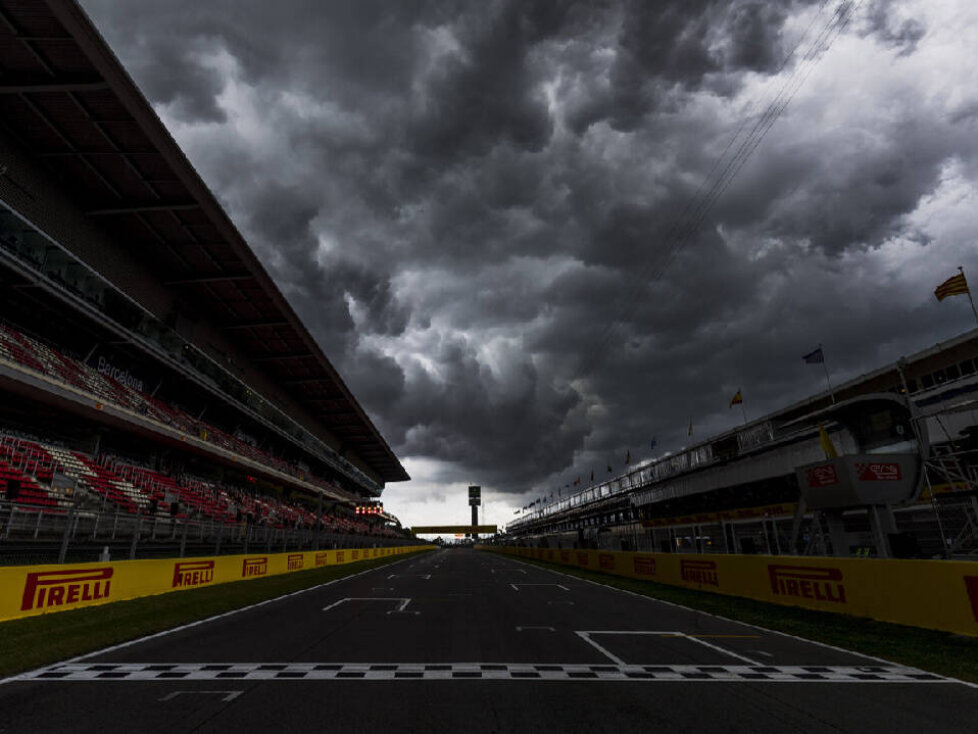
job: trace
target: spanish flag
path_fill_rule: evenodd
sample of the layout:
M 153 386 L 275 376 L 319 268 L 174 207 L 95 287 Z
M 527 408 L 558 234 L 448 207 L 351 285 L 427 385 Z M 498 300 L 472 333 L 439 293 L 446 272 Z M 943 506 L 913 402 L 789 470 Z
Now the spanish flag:
M 935 289 L 935 296 L 939 302 L 950 296 L 969 294 L 970 293 L 964 273 L 962 272 L 957 275 L 953 276 L 945 281 Z
M 740 388 L 738 390 L 731 400 L 730 403 L 730 408 L 737 404 L 743 404 L 742 394 Z

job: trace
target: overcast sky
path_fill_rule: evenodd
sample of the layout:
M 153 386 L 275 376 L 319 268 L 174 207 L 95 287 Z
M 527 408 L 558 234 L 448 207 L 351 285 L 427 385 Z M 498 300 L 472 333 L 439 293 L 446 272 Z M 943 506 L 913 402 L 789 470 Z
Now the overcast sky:
M 965 297 L 936 302 L 932 290 L 961 264 L 978 284 L 978 85 L 974 84 L 978 6 L 973 0 L 812 1 L 672 0 L 622 2 L 221 0 L 82 0 L 83 5 L 415 479 L 387 487 L 385 504 L 408 525 L 468 520 L 465 485 L 483 485 L 489 521 L 505 523 L 528 501 L 576 479 L 623 470 L 626 451 L 634 462 L 683 446 L 691 418 L 696 439 L 730 428 L 743 419 L 728 403 L 739 387 L 751 418 L 823 389 L 824 376 L 800 357 L 822 342 L 834 380 L 841 381 L 976 326 Z

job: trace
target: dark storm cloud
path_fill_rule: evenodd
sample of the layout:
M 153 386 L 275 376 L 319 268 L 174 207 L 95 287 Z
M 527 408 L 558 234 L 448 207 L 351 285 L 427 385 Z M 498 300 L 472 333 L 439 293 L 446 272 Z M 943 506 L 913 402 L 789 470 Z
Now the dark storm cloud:
M 499 492 L 517 493 L 553 486 L 643 451 L 654 436 L 665 449 L 683 444 L 691 417 L 697 439 L 733 425 L 728 399 L 740 387 L 752 417 L 820 389 L 820 377 L 799 360 L 821 340 L 840 376 L 856 374 L 932 341 L 933 303 L 907 294 L 912 248 L 954 248 L 967 227 L 919 210 L 962 198 L 978 176 L 974 96 L 942 87 L 922 101 L 945 72 L 892 66 L 916 63 L 931 41 L 919 2 L 868 3 L 835 48 L 804 57 L 837 3 L 706 0 L 558 2 L 318 2 L 83 2 L 179 140 L 400 457 L 438 461 L 437 480 L 476 479 Z M 694 218 L 690 210 L 743 138 L 793 73 L 808 82 L 707 217 Z M 874 60 L 835 61 L 855 44 Z M 964 323 L 950 319 L 941 328 L 951 334 Z
M 545 380 L 529 360 L 518 354 L 497 374 L 480 362 L 467 340 L 449 336 L 432 345 L 429 355 L 440 367 L 438 379 L 416 364 L 408 367 L 409 389 L 403 393 L 398 409 L 414 417 L 402 445 L 408 454 L 432 457 L 459 464 L 497 486 L 505 486 L 514 475 L 531 475 L 543 468 L 567 462 L 568 438 L 558 429 L 562 426 L 575 437 L 570 450 L 583 448 L 583 439 L 587 430 L 581 419 L 573 414 L 581 398 L 571 389 L 558 389 Z M 479 441 L 472 441 L 473 432 L 479 435 Z
M 909 55 L 915 51 L 919 43 L 926 33 L 926 29 L 923 23 L 915 18 L 909 18 L 899 19 L 894 16 L 892 7 L 886 2 L 877 0 L 871 4 L 867 16 L 867 32 L 873 34 L 879 39 L 890 46 L 899 50 L 900 55 Z
M 510 2 L 482 6 L 483 12 L 465 16 L 459 24 L 457 39 L 462 51 L 447 56 L 429 78 L 420 113 L 413 121 L 410 145 L 414 152 L 430 163 L 439 159 L 483 155 L 502 143 L 538 152 L 552 134 L 552 124 L 545 99 L 529 66 L 527 57 L 532 47 L 559 31 L 567 12 L 557 4 Z
M 673 109 L 682 104 L 682 95 L 705 85 L 724 95 L 732 94 L 738 86 L 735 76 L 741 71 L 771 72 L 784 62 L 782 27 L 790 7 L 807 4 L 803 2 L 748 2 L 732 3 L 721 0 L 685 0 L 681 2 L 649 3 L 642 0 L 629 0 L 624 6 L 614 65 L 611 69 L 609 89 L 575 110 L 574 128 L 581 131 L 583 123 L 590 124 L 605 118 L 616 130 L 633 131 L 650 114 L 661 108 Z
M 143 60 L 152 60 L 146 70 L 138 66 L 131 71 L 136 75 L 146 79 L 145 93 L 152 99 L 172 106 L 175 117 L 188 121 L 223 122 L 225 118 L 223 111 L 217 103 L 216 98 L 222 87 L 223 81 L 219 72 L 200 63 L 200 58 L 210 46 L 210 39 L 200 37 L 197 44 L 182 47 L 171 45 L 166 38 L 149 40 L 146 45 L 138 50 L 136 57 Z M 161 69 L 166 69 L 165 73 L 156 73 Z

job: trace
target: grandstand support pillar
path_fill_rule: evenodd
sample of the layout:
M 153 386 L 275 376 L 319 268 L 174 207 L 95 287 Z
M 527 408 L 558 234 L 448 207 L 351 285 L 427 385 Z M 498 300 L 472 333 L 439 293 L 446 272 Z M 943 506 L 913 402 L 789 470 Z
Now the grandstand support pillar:
M 848 542 L 848 536 L 845 530 L 842 512 L 838 510 L 825 510 L 823 514 L 829 529 L 829 536 L 832 548 L 832 555 L 836 557 L 843 557 L 849 555 Z
M 189 524 L 186 518 L 183 522 L 183 527 L 181 535 L 179 555 L 181 558 L 185 557 L 186 550 L 186 546 Z
M 133 534 L 132 542 L 130 547 L 129 558 L 131 560 L 135 560 L 137 548 L 141 533 L 142 520 L 142 516 L 137 516 Z
M 776 528 L 772 528 L 772 522 L 766 515 L 762 520 L 762 525 L 764 540 L 765 538 L 766 551 L 768 555 L 779 555 L 776 544 Z
M 9 539 L 10 533 L 14 523 L 14 519 L 17 511 L 15 505 L 10 504 L 7 517 L 7 521 L 3 536 L 4 540 Z M 42 513 L 40 511 L 37 516 L 40 517 Z
M 224 531 L 224 525 L 217 525 L 217 537 L 215 545 L 215 555 L 220 555 L 220 549 Z
M 896 532 L 895 522 L 889 507 L 884 505 L 872 505 L 868 509 L 870 525 L 879 558 L 891 558 L 892 554 L 889 539 L 890 534 Z
M 59 552 L 58 561 L 59 564 L 64 564 L 66 559 L 67 551 L 72 529 L 76 516 L 77 508 L 74 502 L 68 512 L 66 519 L 65 528 Z
M 793 518 L 791 530 L 789 554 L 799 554 L 801 550 L 800 538 L 802 523 L 807 509 L 806 504 L 803 498 L 799 497 L 796 504 L 796 510 Z

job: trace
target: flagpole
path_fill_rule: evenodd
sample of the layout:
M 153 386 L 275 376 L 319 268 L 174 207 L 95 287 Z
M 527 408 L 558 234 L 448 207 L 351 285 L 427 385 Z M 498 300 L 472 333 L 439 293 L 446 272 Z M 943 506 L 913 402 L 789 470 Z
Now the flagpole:
M 745 427 L 747 425 L 748 421 L 747 422 L 746 410 L 742 399 L 741 401 L 741 406 L 744 423 Z
M 819 349 L 822 350 L 822 358 L 823 370 L 825 374 L 827 383 L 828 389 L 830 393 L 831 403 L 835 404 L 836 400 L 834 395 L 834 391 L 830 380 L 829 373 L 827 367 L 827 362 L 825 359 L 824 350 L 821 343 L 819 345 Z
M 970 287 L 966 287 L 966 291 L 974 314 L 977 322 L 978 322 L 978 309 L 976 309 L 975 303 L 971 294 Z M 958 266 L 962 276 L 964 277 L 964 273 L 963 266 Z M 966 278 L 964 278 L 966 283 Z

